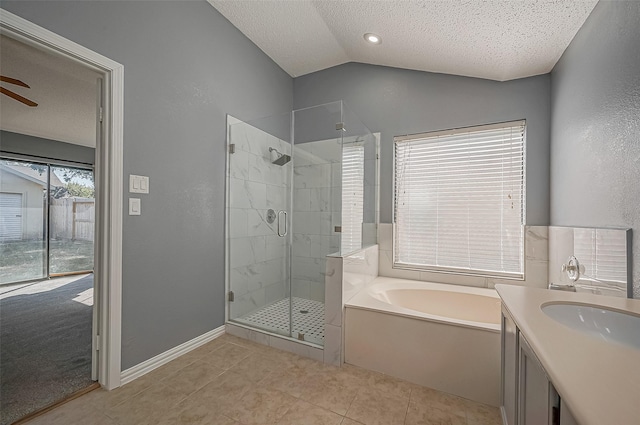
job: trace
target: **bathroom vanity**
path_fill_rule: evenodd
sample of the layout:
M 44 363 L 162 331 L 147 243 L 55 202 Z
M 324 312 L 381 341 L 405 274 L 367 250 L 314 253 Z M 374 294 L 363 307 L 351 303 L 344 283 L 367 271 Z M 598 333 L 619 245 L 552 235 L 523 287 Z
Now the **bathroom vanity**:
M 502 343 L 501 408 L 504 425 L 637 425 L 640 421 L 640 344 L 640 326 L 634 326 L 636 320 L 640 321 L 640 300 L 636 300 L 504 285 L 495 285 L 502 300 Z

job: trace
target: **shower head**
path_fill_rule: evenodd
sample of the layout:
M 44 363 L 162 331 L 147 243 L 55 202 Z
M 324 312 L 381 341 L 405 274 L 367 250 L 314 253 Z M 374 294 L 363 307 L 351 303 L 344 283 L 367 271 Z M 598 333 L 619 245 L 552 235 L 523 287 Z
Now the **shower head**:
M 282 166 L 287 163 L 292 159 L 289 155 L 281 153 L 274 148 L 270 147 L 269 151 L 271 154 L 271 162 L 276 165 Z
M 291 157 L 290 156 L 285 154 L 281 154 L 281 155 L 277 160 L 272 162 L 272 163 L 277 165 L 282 166 L 287 163 L 291 160 Z

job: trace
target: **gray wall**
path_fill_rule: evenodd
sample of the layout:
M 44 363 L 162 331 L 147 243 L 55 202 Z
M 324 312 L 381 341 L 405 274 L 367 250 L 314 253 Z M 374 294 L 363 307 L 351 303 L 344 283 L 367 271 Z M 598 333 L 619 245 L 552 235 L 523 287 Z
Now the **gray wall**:
M 72 2 L 68 1 L 22 2 L 2 1 L 3 8 L 123 64 L 125 72 L 124 161 L 125 187 L 130 173 L 150 176 L 150 194 L 142 196 L 142 216 L 124 216 L 123 241 L 123 294 L 122 365 L 125 369 L 224 324 L 225 113 L 245 120 L 290 111 L 292 104 L 292 79 L 205 1 L 135 2 Z
M 44 160 L 49 159 L 72 161 L 84 164 L 95 164 L 95 149 L 90 147 L 73 144 L 16 133 L 5 131 L 0 131 L 0 154 L 14 154 L 40 158 Z
M 441 74 L 437 74 L 356 63 L 349 63 L 294 79 L 294 109 L 342 99 L 346 104 L 372 132 L 381 132 L 380 195 L 380 222 L 390 223 L 392 218 L 393 190 L 393 136 L 521 119 L 527 119 L 527 223 L 531 225 L 547 225 L 549 216 L 549 186 L 550 76 L 546 75 L 506 82 L 499 82 Z
M 640 5 L 637 1 L 601 2 L 597 5 L 552 72 L 551 217 L 551 224 L 558 225 L 596 227 L 627 227 L 636 232 L 640 230 Z M 640 299 L 640 237 L 635 233 L 633 245 L 634 296 Z

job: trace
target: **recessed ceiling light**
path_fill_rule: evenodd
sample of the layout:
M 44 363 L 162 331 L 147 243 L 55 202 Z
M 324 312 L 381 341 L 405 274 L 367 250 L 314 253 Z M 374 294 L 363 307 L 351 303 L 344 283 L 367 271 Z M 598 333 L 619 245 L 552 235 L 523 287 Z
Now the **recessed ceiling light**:
M 364 34 L 364 39 L 368 42 L 372 44 L 380 44 L 381 42 L 381 37 L 375 34 L 371 33 L 368 33 Z

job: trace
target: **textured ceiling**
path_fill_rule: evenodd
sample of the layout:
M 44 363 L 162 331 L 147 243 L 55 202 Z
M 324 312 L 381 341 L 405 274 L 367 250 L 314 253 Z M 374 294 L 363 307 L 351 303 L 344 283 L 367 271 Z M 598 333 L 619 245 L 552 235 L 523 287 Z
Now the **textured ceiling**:
M 71 60 L 37 49 L 5 36 L 0 36 L 0 74 L 23 81 L 31 87 L 25 88 L 2 82 L 2 86 L 37 103 L 37 107 L 29 107 L 4 95 L 0 95 L 0 128 L 3 130 L 76 144 L 94 147 L 96 138 L 97 81 L 98 73 Z
M 476 77 L 502 81 L 547 73 L 551 70 L 594 7 L 598 0 L 515 0 L 505 1 L 483 0 L 365 0 L 208 0 L 211 4 L 288 73 L 295 77 L 351 61 L 433 72 Z M 382 45 L 369 45 L 362 37 L 368 31 L 382 36 Z

